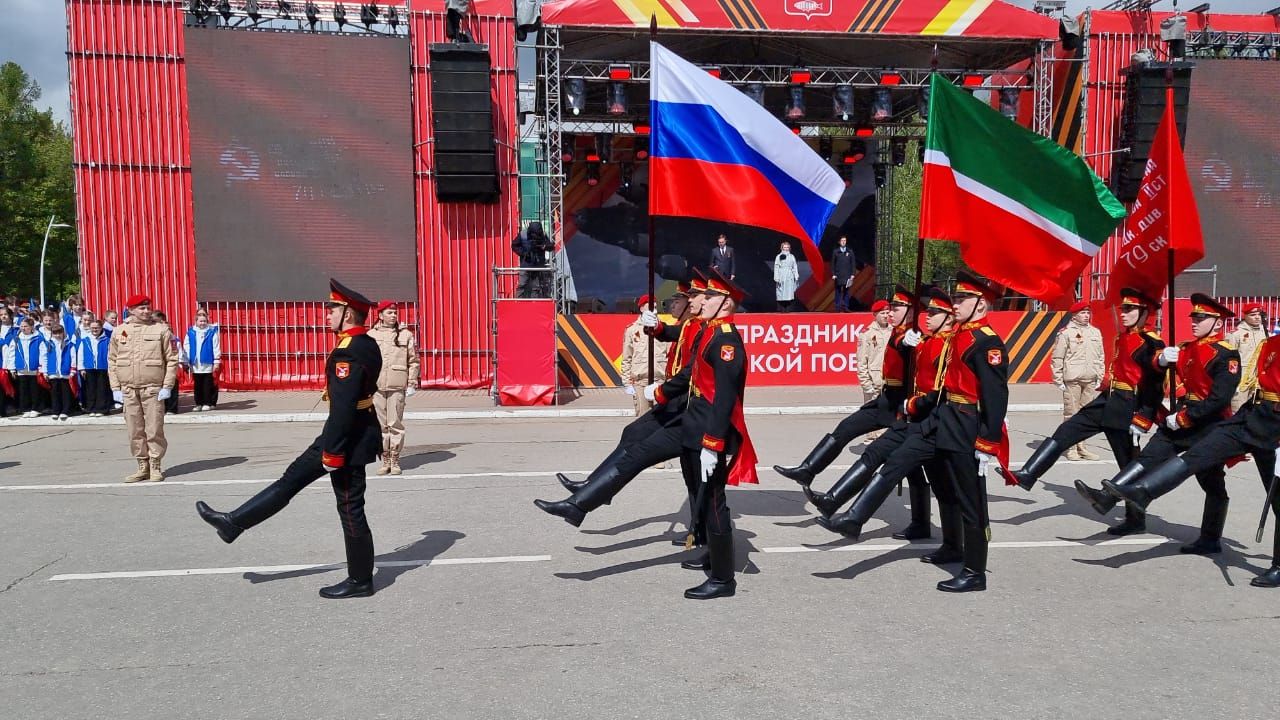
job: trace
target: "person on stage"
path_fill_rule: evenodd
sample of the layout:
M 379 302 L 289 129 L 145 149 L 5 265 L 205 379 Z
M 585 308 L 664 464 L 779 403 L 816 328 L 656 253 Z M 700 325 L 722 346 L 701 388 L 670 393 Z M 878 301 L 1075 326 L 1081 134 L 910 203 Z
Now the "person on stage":
M 1033 453 L 1020 469 L 1012 473 L 1019 486 L 1028 492 L 1066 450 L 1099 433 L 1106 436 L 1119 468 L 1126 468 L 1138 454 L 1139 439 L 1152 428 L 1161 400 L 1166 372 L 1156 361 L 1166 346 L 1158 334 L 1147 328 L 1148 321 L 1161 304 L 1135 288 L 1123 288 L 1120 294 L 1119 317 L 1122 328 L 1116 340 L 1116 355 L 1109 373 L 1110 380 L 1107 389 L 1064 422 Z M 1108 529 L 1108 533 L 1119 536 L 1145 532 L 1145 515 L 1131 504 L 1126 504 L 1125 521 Z M 1114 500 L 1100 496 L 1103 505 L 1115 506 Z
M 1168 472 L 1148 481 L 1142 479 L 1167 460 L 1199 443 L 1229 415 L 1231 400 L 1239 385 L 1241 366 L 1239 352 L 1221 336 L 1224 320 L 1234 315 L 1222 302 L 1201 293 L 1191 295 L 1192 340 L 1162 350 L 1156 361 L 1161 368 L 1176 367 L 1176 376 L 1184 391 L 1168 414 L 1159 430 L 1134 461 L 1126 466 L 1112 479 L 1103 481 L 1104 490 L 1096 490 L 1077 480 L 1076 489 L 1100 513 L 1105 514 L 1119 500 L 1131 502 L 1141 513 L 1148 502 L 1148 488 L 1163 486 L 1169 476 Z M 1194 554 L 1215 554 L 1221 551 L 1220 539 L 1226 518 L 1229 498 L 1225 486 L 1225 471 L 1222 464 L 1210 465 L 1198 463 L 1196 477 L 1206 494 L 1199 539 L 1180 548 L 1180 552 Z
M 320 590 L 322 598 L 341 599 L 373 595 L 374 541 L 365 514 L 366 465 L 376 459 L 381 443 L 381 428 L 374 407 L 373 399 L 383 358 L 376 342 L 366 334 L 365 322 L 373 303 L 331 278 L 328 304 L 328 323 L 338 340 L 326 363 L 326 397 L 329 402 L 329 414 L 320 436 L 289 465 L 283 476 L 235 510 L 227 513 L 215 511 L 202 501 L 195 503 L 199 516 L 215 528 L 222 541 L 232 543 L 240 534 L 278 513 L 304 488 L 327 473 L 332 483 L 346 547 L 348 579 Z

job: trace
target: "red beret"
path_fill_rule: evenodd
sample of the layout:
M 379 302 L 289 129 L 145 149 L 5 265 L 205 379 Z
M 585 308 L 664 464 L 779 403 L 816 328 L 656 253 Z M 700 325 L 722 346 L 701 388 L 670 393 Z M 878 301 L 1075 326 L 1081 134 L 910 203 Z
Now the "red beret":
M 383 311 L 389 308 L 396 308 L 397 306 L 394 301 L 387 300 L 383 300 L 377 304 L 374 315 L 380 315 L 382 311 Z
M 647 294 L 638 297 L 636 301 L 637 306 L 643 308 L 649 304 L 651 300 L 650 296 Z
M 1261 312 L 1263 309 L 1263 304 L 1256 302 L 1250 302 L 1241 306 L 1241 314 L 1247 314 L 1253 312 Z
M 881 299 L 874 302 L 871 307 L 871 312 L 876 313 L 889 308 L 889 303 L 885 300 Z
M 146 294 L 134 294 L 127 299 L 125 303 L 125 308 L 132 308 L 141 305 L 150 305 L 151 299 Z
M 1074 314 L 1090 308 L 1090 303 L 1085 300 L 1081 300 L 1072 304 L 1069 309 L 1069 312 Z

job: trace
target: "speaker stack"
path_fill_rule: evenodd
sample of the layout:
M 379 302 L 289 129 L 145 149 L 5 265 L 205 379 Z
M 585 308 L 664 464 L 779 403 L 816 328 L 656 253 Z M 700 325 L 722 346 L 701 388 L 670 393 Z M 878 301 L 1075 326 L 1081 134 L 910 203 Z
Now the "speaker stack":
M 1131 147 L 1129 154 L 1117 154 L 1113 167 L 1111 182 L 1112 190 L 1120 201 L 1128 203 L 1136 199 L 1166 101 L 1167 74 L 1171 73 L 1174 93 L 1174 111 L 1180 139 L 1185 145 L 1187 112 L 1190 96 L 1192 63 L 1180 61 L 1169 63 L 1148 62 L 1134 65 L 1127 70 L 1126 95 L 1117 148 Z
M 500 192 L 490 92 L 490 59 L 487 45 L 468 43 L 441 43 L 430 46 L 434 174 L 438 199 L 443 202 L 497 202 Z

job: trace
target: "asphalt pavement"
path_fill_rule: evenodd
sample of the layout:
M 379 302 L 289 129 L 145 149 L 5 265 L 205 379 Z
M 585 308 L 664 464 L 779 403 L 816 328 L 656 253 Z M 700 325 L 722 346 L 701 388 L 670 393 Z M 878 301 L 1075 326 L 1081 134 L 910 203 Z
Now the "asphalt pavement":
M 1272 713 L 1280 592 L 1251 588 L 1248 581 L 1270 564 L 1270 530 L 1262 545 L 1252 541 L 1264 493 L 1251 462 L 1228 471 L 1232 502 L 1223 555 L 1213 558 L 1179 555 L 1177 547 L 1196 537 L 1203 495 L 1193 480 L 1153 505 L 1148 534 L 1113 542 L 1100 518 L 1070 488 L 1074 478 L 1097 482 L 1115 472 L 1113 462 L 1060 462 L 1033 493 L 991 484 L 993 531 L 988 592 L 954 597 L 934 590 L 950 571 L 916 561 L 936 539 L 907 544 L 888 537 L 907 521 L 906 495 L 893 495 L 857 543 L 818 528 L 797 486 L 766 467 L 799 460 L 838 415 L 766 415 L 748 419 L 762 463 L 761 485 L 729 491 L 737 531 L 738 595 L 700 604 L 681 596 L 702 577 L 677 565 L 686 555 L 670 542 L 684 526 L 683 488 L 674 469 L 648 471 L 578 530 L 533 508 L 532 499 L 564 497 L 553 471 L 587 472 L 613 446 L 625 417 L 498 418 L 410 422 L 403 477 L 369 477 L 368 510 L 380 562 L 374 598 L 326 602 L 315 590 L 343 578 L 341 537 L 328 484 L 320 480 L 277 516 L 227 546 L 193 512 L 197 498 L 229 510 L 274 479 L 320 429 L 312 422 L 172 425 L 166 483 L 125 486 L 119 480 L 132 469 L 122 428 L 107 426 L 0 426 L 0 680 L 0 707 L 8 718 L 783 718 L 1264 717 Z M 1010 416 L 1015 466 L 1061 418 L 1055 412 L 1027 412 Z M 836 466 L 814 484 L 824 490 L 840 473 Z

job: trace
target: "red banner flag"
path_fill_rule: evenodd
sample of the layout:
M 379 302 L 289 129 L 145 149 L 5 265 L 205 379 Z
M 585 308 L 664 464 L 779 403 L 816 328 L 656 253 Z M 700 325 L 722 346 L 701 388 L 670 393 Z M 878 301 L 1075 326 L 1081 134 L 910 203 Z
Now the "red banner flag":
M 1200 221 L 1179 140 L 1172 102 L 1168 102 L 1157 130 L 1137 198 L 1125 223 L 1119 251 L 1109 282 L 1109 299 L 1114 303 L 1122 287 L 1132 287 L 1158 298 L 1163 292 L 1169 280 L 1169 252 L 1174 252 L 1172 268 L 1174 276 L 1205 257 Z

